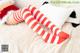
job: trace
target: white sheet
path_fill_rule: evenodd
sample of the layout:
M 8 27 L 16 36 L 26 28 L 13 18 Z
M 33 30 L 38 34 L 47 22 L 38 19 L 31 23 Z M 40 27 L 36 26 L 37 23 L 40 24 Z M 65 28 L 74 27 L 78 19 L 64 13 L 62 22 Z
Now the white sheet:
M 9 53 L 17 53 L 16 50 L 20 53 L 20 52 L 23 53 L 25 47 L 28 49 L 30 45 L 33 41 L 34 39 L 34 38 L 38 35 L 34 33 L 26 24 L 22 23 L 21 24 L 15 25 L 10 25 L 12 26 L 8 25 L 0 25 L 0 47 L 1 45 L 2 44 L 10 44 L 10 48 Z M 1 49 L 2 48 L 0 48 L 0 49 Z
M 72 34 L 72 36 L 71 34 L 72 38 L 63 42 L 63 43 L 59 45 L 55 45 L 44 43 L 41 38 L 42 37 L 38 37 L 38 35 L 31 30 L 26 24 L 22 23 L 21 24 L 15 25 L 10 25 L 12 26 L 6 25 L 0 25 L 0 44 L 3 43 L 5 44 L 6 43 L 10 45 L 10 49 L 9 53 L 80 53 L 80 26 L 76 27 L 78 28 L 73 28 L 70 23 L 66 23 L 63 27 L 63 30 L 68 33 Z
M 44 43 L 40 38 L 35 38 L 38 40 L 34 40 L 33 44 L 31 46 L 28 51 L 28 53 L 80 53 L 80 26 L 76 27 L 78 28 L 73 28 L 71 24 L 70 23 L 66 23 L 63 27 L 64 27 L 64 31 L 71 34 L 71 39 L 64 41 L 65 42 L 59 45 L 55 45 L 49 44 Z M 70 30 L 70 31 L 69 32 L 69 30 Z M 25 53 L 26 53 L 26 52 L 25 51 Z

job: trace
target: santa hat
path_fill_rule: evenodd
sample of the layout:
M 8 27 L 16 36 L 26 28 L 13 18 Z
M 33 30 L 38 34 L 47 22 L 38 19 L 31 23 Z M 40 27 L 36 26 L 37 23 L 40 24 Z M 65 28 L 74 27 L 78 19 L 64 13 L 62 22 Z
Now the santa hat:
M 16 3 L 12 0 L 0 0 L 0 19 L 1 19 L 6 15 L 8 11 L 13 10 L 18 10 L 19 8 L 14 5 Z

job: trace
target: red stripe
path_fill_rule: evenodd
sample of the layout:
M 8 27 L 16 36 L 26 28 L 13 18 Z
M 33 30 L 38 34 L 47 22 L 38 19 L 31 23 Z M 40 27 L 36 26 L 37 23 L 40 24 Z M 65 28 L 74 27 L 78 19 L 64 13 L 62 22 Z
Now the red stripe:
M 49 20 L 46 24 L 46 27 L 48 27 L 51 22 Z
M 40 12 L 41 11 L 38 11 L 34 14 L 34 18 L 36 18 Z
M 44 40 L 46 42 L 47 42 L 50 36 L 50 34 L 49 32 Z
M 42 24 L 48 19 L 46 17 L 42 20 L 41 24 Z
M 18 16 L 18 13 L 16 11 L 15 15 L 18 22 L 20 22 L 20 20 Z
M 20 11 L 20 16 L 24 21 L 22 14 L 21 15 L 22 8 Z
M 13 14 L 14 19 L 18 24 L 18 20 L 15 18 L 17 18 L 14 12 Z
M 51 43 L 53 43 L 55 41 L 57 34 L 56 34 L 59 29 L 57 28 L 54 33 L 53 38 L 52 36 Z
M 18 14 L 19 18 L 23 21 L 23 19 L 21 15 L 22 15 L 21 12 L 21 11 L 20 9 L 18 13 L 20 14 Z
M 43 36 L 45 33 L 45 31 L 43 30 L 40 35 Z
M 31 15 L 33 14 L 29 13 L 24 16 L 24 20 L 30 16 L 33 16 Z
M 39 22 L 35 22 L 31 27 L 33 29 L 38 23 Z
M 30 11 L 26 8 L 25 9 L 21 9 L 23 10 L 22 13 L 22 14 L 26 12 L 26 11 Z
M 38 19 L 39 22 L 40 20 L 40 19 L 45 15 L 41 14 Z
M 41 29 L 41 25 L 40 27 L 39 25 L 35 31 L 36 32 L 37 32 Z
M 52 25 L 50 28 L 51 32 L 55 26 L 56 25 Z
M 16 12 L 17 18 L 20 23 L 23 19 L 20 18 L 19 12 Z
M 32 15 L 36 9 L 34 6 L 31 10 Z
M 13 17 L 16 22 L 17 24 L 18 22 L 15 18 L 15 17 L 13 13 Z
M 35 19 L 31 17 L 27 22 L 27 24 L 29 24 Z
M 22 17 L 24 16 L 22 15 L 26 12 L 29 12 L 29 10 L 27 9 L 22 9 L 21 13 Z M 25 18 L 23 18 L 23 19 L 24 19 Z

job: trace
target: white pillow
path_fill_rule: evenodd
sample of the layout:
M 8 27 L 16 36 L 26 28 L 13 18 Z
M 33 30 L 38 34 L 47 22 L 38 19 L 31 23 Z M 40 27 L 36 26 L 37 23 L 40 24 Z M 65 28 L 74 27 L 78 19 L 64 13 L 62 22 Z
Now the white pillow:
M 64 23 L 69 16 L 72 11 L 71 9 L 61 7 L 53 6 L 50 4 L 46 4 L 42 6 L 41 5 L 40 10 L 43 14 L 44 12 L 44 15 L 48 17 L 48 19 L 50 19 L 53 23 L 54 24 L 60 28 L 61 28 Z

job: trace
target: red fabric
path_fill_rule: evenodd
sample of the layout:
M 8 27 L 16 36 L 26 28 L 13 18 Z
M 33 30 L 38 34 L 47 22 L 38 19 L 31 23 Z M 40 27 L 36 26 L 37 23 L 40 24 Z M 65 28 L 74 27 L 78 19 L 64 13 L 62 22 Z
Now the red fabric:
M 11 5 L 5 8 L 1 11 L 0 12 L 0 19 L 1 19 L 6 15 L 8 11 L 13 10 L 18 10 L 19 8 L 14 5 Z
M 64 41 L 70 37 L 69 34 L 68 34 L 64 32 L 60 32 L 59 35 L 59 39 L 58 44 Z

